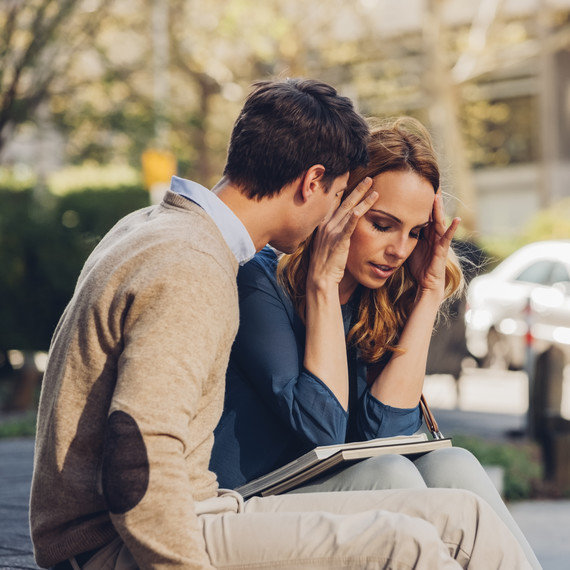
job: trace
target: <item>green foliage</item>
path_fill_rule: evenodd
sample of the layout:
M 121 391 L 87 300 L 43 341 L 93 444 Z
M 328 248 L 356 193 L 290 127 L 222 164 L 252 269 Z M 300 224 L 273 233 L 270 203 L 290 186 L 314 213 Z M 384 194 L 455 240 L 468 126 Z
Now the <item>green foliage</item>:
M 526 243 L 542 240 L 559 239 L 570 239 L 570 198 L 565 198 L 552 205 L 550 208 L 538 211 L 532 218 L 527 227 L 523 237 Z
M 0 11 L 0 92 L 0 150 L 7 139 L 11 129 L 35 118 L 36 110 L 49 100 L 54 90 L 70 93 L 77 88 L 78 82 L 71 79 L 70 69 L 76 60 L 85 68 L 81 58 L 84 49 L 88 49 L 111 0 L 99 0 L 94 10 L 87 10 L 81 0 L 61 0 L 55 4 L 52 0 L 28 0 L 24 2 L 4 2 Z
M 501 443 L 485 441 L 475 437 L 453 435 L 453 446 L 462 447 L 470 451 L 479 461 L 483 465 L 495 465 L 504 468 L 504 496 L 506 500 L 516 500 L 527 499 L 531 497 L 536 486 L 542 476 L 542 465 L 536 458 L 538 450 L 530 444 Z
M 12 419 L 8 419 L 0 423 L 0 438 L 20 437 L 35 436 L 36 430 L 36 411 L 30 412 Z
M 126 214 L 149 203 L 148 193 L 141 188 L 130 187 L 104 190 L 88 189 L 57 197 L 44 191 L 40 195 L 31 188 L 17 191 L 0 187 L 0 268 L 0 347 L 8 349 L 46 350 L 56 324 L 72 294 L 76 279 L 87 256 L 99 240 L 117 220 Z
M 148 193 L 140 188 L 123 187 L 114 189 L 98 189 L 92 188 L 66 194 L 58 199 L 54 212 L 62 227 L 65 227 L 70 238 L 80 243 L 84 252 L 88 254 L 92 248 L 119 219 L 130 212 L 148 205 L 149 201 Z

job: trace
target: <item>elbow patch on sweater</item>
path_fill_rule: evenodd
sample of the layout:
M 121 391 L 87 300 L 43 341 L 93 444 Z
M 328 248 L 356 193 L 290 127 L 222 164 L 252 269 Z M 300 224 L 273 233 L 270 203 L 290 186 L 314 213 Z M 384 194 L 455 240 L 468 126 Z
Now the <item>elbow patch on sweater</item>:
M 148 488 L 149 480 L 149 461 L 144 439 L 134 418 L 125 412 L 115 411 L 108 417 L 106 429 L 102 468 L 102 489 L 110 512 L 114 514 L 123 514 L 134 508 L 143 498 Z

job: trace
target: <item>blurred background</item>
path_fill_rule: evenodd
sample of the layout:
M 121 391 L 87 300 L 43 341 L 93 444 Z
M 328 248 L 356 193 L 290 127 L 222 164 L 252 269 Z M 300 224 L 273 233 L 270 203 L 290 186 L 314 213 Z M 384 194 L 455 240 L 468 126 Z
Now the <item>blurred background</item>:
M 520 264 L 501 272 L 499 263 L 525 245 L 546 240 L 558 243 L 570 239 L 570 0 L 313 0 L 1 0 L 0 7 L 0 405 L 6 417 L 35 409 L 50 336 L 69 298 L 83 262 L 99 239 L 119 217 L 156 199 L 174 172 L 210 187 L 220 178 L 230 130 L 253 81 L 274 76 L 306 76 L 328 81 L 353 100 L 364 115 L 382 117 L 409 113 L 424 122 L 435 138 L 441 159 L 448 214 L 463 217 L 457 247 L 465 258 L 469 281 L 499 266 L 499 282 L 485 288 L 503 295 L 491 302 L 479 292 L 454 305 L 450 319 L 435 332 L 425 388 L 442 410 L 506 412 L 520 423 L 501 424 L 496 433 L 514 432 L 539 444 L 541 452 L 530 451 L 560 494 L 570 490 L 570 464 L 566 406 L 570 335 L 570 252 L 545 245 L 538 257 L 523 255 Z M 6 434 L 33 432 L 33 419 L 6 430 Z M 541 476 L 531 459 L 527 480 Z M 540 428 L 550 421 L 547 436 Z

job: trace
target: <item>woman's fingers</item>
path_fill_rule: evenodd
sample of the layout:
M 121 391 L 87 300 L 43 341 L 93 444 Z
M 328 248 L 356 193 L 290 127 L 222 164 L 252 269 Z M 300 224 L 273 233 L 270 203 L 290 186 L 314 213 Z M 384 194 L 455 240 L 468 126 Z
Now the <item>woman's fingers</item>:
M 442 236 L 446 232 L 445 223 L 445 216 L 443 202 L 443 198 L 439 189 L 435 196 L 433 210 L 433 220 L 434 228 L 438 236 Z
M 425 238 L 421 243 L 423 250 L 418 250 L 417 255 L 414 261 L 418 263 L 417 268 L 417 273 L 418 281 L 425 287 L 431 288 L 445 282 L 445 260 L 447 257 L 452 240 L 461 221 L 457 216 L 453 219 L 447 228 L 446 225 L 441 190 L 438 190 L 435 196 L 432 212 L 431 222 L 425 232 Z
M 434 238 L 439 240 L 447 251 L 451 243 L 453 237 L 461 221 L 461 219 L 457 217 L 454 218 L 448 227 L 446 227 L 445 220 L 445 216 L 443 204 L 443 198 L 441 194 L 441 190 L 438 190 L 435 197 L 433 211 L 433 224 L 432 231 L 435 233 Z
M 321 224 L 321 227 L 328 226 L 333 228 L 342 223 L 346 222 L 345 218 L 352 213 L 353 208 L 359 204 L 367 193 L 372 184 L 372 180 L 370 177 L 366 177 L 363 181 L 361 181 L 345 200 L 339 203 L 335 199 L 335 203 Z
M 436 221 L 432 222 L 431 235 L 425 241 L 426 246 L 424 253 L 426 256 L 426 269 L 429 267 L 436 268 L 447 256 L 452 240 L 461 221 L 461 218 L 455 216 L 447 229 L 444 223 L 441 224 L 441 231 L 436 230 Z
M 378 197 L 378 192 L 371 190 L 372 184 L 372 179 L 366 176 L 340 205 L 335 214 L 339 229 L 343 237 L 350 236 L 354 230 L 358 221 L 372 206 L 376 201 Z
M 321 224 L 319 233 L 329 236 L 328 239 L 335 241 L 339 239 L 344 240 L 352 234 L 358 221 L 372 206 L 376 201 L 379 194 L 375 191 L 371 190 L 372 180 L 370 177 L 366 177 L 350 194 L 326 220 Z
M 319 226 L 313 245 L 311 260 L 313 271 L 316 275 L 321 274 L 335 275 L 338 282 L 342 278 L 350 245 L 350 238 L 359 220 L 372 206 L 378 200 L 378 193 L 370 189 L 372 182 L 368 177 L 356 188 L 338 208 L 331 218 Z
M 372 180 L 370 177 L 366 177 L 363 181 L 361 181 L 345 200 L 341 203 L 333 216 L 339 220 L 343 218 L 355 208 L 363 199 L 367 194 L 372 185 Z
M 448 249 L 451 243 L 453 237 L 462 219 L 456 216 L 452 221 L 450 225 L 445 232 L 442 238 L 444 242 L 445 247 Z
M 345 217 L 346 221 L 344 226 L 342 229 L 343 236 L 351 236 L 358 222 L 363 215 L 374 205 L 378 198 L 378 192 L 371 190 L 366 193 L 363 199 L 354 206 L 349 213 L 349 216 Z

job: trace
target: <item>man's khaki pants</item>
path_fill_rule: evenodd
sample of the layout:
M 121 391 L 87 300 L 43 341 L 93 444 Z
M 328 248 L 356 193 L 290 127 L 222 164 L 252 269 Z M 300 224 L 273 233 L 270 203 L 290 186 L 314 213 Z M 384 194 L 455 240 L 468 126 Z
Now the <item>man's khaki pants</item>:
M 220 496 L 197 504 L 207 550 L 213 566 L 222 569 L 258 569 L 287 570 L 312 568 L 333 570 L 351 568 L 407 570 L 412 568 L 429 570 L 465 568 L 487 570 L 501 569 L 524 570 L 530 567 L 519 545 L 505 525 L 485 502 L 470 492 L 452 489 L 398 490 L 295 494 L 250 499 L 244 503 L 238 493 L 221 491 Z M 84 570 L 101 569 L 129 570 L 137 566 L 123 544 L 118 540 L 101 551 L 84 566 Z

